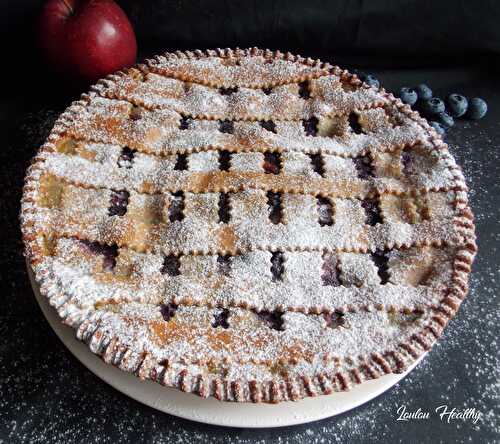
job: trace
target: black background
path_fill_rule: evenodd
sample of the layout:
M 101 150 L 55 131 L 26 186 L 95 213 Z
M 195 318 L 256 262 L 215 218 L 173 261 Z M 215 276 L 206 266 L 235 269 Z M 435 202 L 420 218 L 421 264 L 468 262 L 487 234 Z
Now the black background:
M 128 15 L 135 28 L 141 53 L 151 53 L 172 49 L 187 49 L 223 47 L 245 47 L 256 46 L 273 49 L 284 49 L 317 57 L 334 56 L 338 64 L 361 65 L 383 68 L 484 64 L 490 68 L 499 66 L 500 46 L 500 2 L 483 0 L 403 0 L 397 1 L 365 0 L 166 0 L 120 0 L 120 4 Z M 24 68 L 15 78 L 24 78 L 35 66 L 40 75 L 50 72 L 38 58 L 36 47 L 36 18 L 44 0 L 8 0 L 0 3 L 0 43 L 5 63 L 13 63 Z M 2 72 L 13 80 L 8 67 Z
M 211 442 L 317 443 L 322 442 L 499 442 L 499 378 L 498 352 L 500 275 L 499 271 L 500 173 L 500 100 L 498 63 L 500 50 L 500 3 L 491 1 L 255 1 L 120 1 L 134 24 L 138 38 L 141 58 L 168 49 L 261 46 L 313 56 L 350 68 L 359 67 L 377 75 L 388 90 L 426 81 L 441 97 L 452 91 L 485 98 L 490 106 L 488 117 L 476 123 L 460 119 L 446 137 L 454 155 L 463 167 L 471 189 L 471 205 L 476 216 L 479 250 L 472 277 L 471 290 L 456 319 L 452 321 L 438 345 L 408 377 L 390 391 L 354 411 L 310 425 L 258 431 L 213 427 L 180 420 L 150 409 L 118 393 L 95 377 L 70 355 L 51 330 L 34 300 L 24 267 L 17 217 L 25 168 L 50 129 L 55 117 L 83 91 L 68 90 L 63 79 L 54 75 L 37 53 L 34 20 L 42 2 L 21 0 L 0 3 L 0 42 L 3 62 L 0 107 L 0 130 L 4 137 L 0 153 L 0 338 L 0 442 L 183 442 L 187 444 Z M 457 408 L 474 407 L 485 415 L 477 426 L 467 422 L 443 422 L 435 415 L 425 422 L 396 422 L 396 410 L 400 405 L 431 410 L 444 403 Z

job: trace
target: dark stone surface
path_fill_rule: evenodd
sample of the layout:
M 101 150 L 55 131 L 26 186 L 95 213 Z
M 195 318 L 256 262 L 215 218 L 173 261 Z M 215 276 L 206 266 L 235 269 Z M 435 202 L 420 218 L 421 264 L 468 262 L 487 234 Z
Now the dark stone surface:
M 62 345 L 45 320 L 34 299 L 24 266 L 18 221 L 19 203 L 25 168 L 49 130 L 54 119 L 76 96 L 60 91 L 56 83 L 41 79 L 31 85 L 7 87 L 0 104 L 0 117 L 3 141 L 0 151 L 0 222 L 2 242 L 0 252 L 1 288 L 0 331 L 0 442 L 160 442 L 171 443 L 241 442 L 282 443 L 375 442 L 492 442 L 500 440 L 499 423 L 498 307 L 500 288 L 499 259 L 500 185 L 500 94 L 496 76 L 469 70 L 436 70 L 388 71 L 374 72 L 388 90 L 395 90 L 401 86 L 427 82 L 441 97 L 450 92 L 483 97 L 488 101 L 490 112 L 484 120 L 473 122 L 458 119 L 448 136 L 454 154 L 464 169 L 471 188 L 472 207 L 476 215 L 480 250 L 474 268 L 470 292 L 457 317 L 448 327 L 441 341 L 417 368 L 398 385 L 379 397 L 351 412 L 308 425 L 265 430 L 231 429 L 203 425 L 169 416 L 144 406 L 109 387 L 80 364 Z M 443 421 L 432 411 L 442 403 L 459 409 L 476 408 L 484 416 L 476 423 L 457 420 Z M 428 420 L 396 422 L 398 407 L 403 405 L 410 411 L 418 409 L 431 412 Z

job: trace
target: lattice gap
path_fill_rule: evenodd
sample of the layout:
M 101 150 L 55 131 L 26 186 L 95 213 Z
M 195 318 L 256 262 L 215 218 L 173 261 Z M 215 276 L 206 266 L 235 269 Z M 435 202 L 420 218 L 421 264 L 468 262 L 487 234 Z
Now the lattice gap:
M 279 251 L 275 251 L 277 252 L 272 252 L 271 261 L 271 265 L 270 269 L 272 276 L 273 283 L 274 282 L 282 281 L 285 267 L 285 260 L 284 253 Z
M 186 130 L 190 128 L 193 119 L 186 116 L 182 116 L 179 123 L 179 129 L 182 130 Z
M 328 328 L 334 328 L 334 329 L 342 327 L 346 327 L 347 323 L 346 322 L 344 313 L 336 311 L 337 312 L 323 314 L 326 324 Z
M 219 194 L 219 208 L 218 210 L 219 222 L 223 223 L 227 223 L 229 222 L 231 218 L 230 197 L 229 193 L 224 192 Z
M 348 122 L 352 132 L 355 134 L 365 134 L 364 130 L 362 126 L 359 122 L 359 117 L 357 113 L 353 112 L 351 112 L 348 116 Z
M 169 303 L 167 304 L 161 304 L 160 307 L 160 312 L 162 316 L 164 321 L 167 322 L 171 320 L 175 315 L 175 313 L 178 307 L 179 306 L 173 303 Z
M 302 120 L 302 123 L 304 130 L 306 136 L 313 136 L 313 137 L 317 136 L 317 130 L 319 121 L 318 118 L 313 116 L 314 117 L 312 117 L 308 119 Z
M 363 180 L 367 180 L 371 178 L 375 177 L 375 172 L 372 159 L 368 154 L 363 155 L 352 158 L 353 161 L 358 174 L 358 178 Z
M 389 257 L 388 252 L 378 250 L 371 254 L 372 260 L 377 268 L 377 272 L 380 279 L 380 283 L 383 285 L 389 282 L 390 276 L 388 264 Z
M 117 162 L 118 167 L 130 169 L 133 165 L 135 155 L 137 151 L 137 150 L 129 148 L 130 147 L 124 146 L 126 147 L 123 147 L 120 155 Z
M 118 257 L 119 251 L 118 246 L 115 244 L 110 245 L 97 242 L 98 241 L 79 240 L 80 244 L 84 246 L 87 250 L 94 254 L 103 256 L 103 270 L 106 271 L 112 272 L 116 265 L 116 258 Z
M 334 214 L 334 209 L 333 204 L 330 198 L 326 197 L 319 196 L 317 197 L 318 207 L 318 221 L 321 226 L 331 226 L 334 224 L 334 220 L 333 216 Z
M 184 153 L 180 154 L 177 154 L 176 162 L 174 168 L 174 170 L 180 171 L 184 171 L 188 170 L 188 155 Z
M 324 161 L 323 156 L 321 153 L 314 153 L 307 155 L 310 157 L 312 168 L 313 166 L 313 171 L 320 175 L 320 176 L 325 177 Z
M 334 287 L 342 285 L 339 272 L 337 256 L 331 253 L 324 253 L 323 256 L 322 273 L 321 278 L 323 286 L 334 286 Z
M 220 151 L 219 152 L 219 169 L 222 171 L 229 171 L 231 166 L 231 161 L 232 153 L 226 150 L 222 150 Z
M 310 98 L 311 97 L 310 92 L 310 82 L 306 80 L 306 81 L 301 82 L 298 84 L 299 88 L 299 97 L 306 100 Z
M 283 193 L 277 192 L 267 191 L 267 201 L 269 208 L 269 219 L 271 223 L 276 224 L 282 223 L 283 219 L 282 195 Z
M 225 308 L 221 308 L 223 309 L 218 309 L 214 315 L 214 319 L 212 323 L 212 327 L 215 328 L 221 327 L 221 328 L 225 329 L 229 328 L 230 324 L 229 324 L 228 320 L 230 316 L 230 311 Z
M 160 272 L 169 276 L 173 277 L 181 275 L 180 268 L 181 265 L 180 258 L 178 255 L 171 254 L 164 257 L 164 260 Z
M 219 93 L 224 96 L 228 96 L 233 94 L 237 92 L 238 91 L 238 87 L 219 87 Z
M 218 272 L 223 275 L 225 276 L 229 276 L 231 271 L 232 263 L 232 256 L 230 255 L 218 255 L 217 258 L 217 264 Z
M 264 161 L 263 168 L 265 173 L 270 174 L 279 174 L 281 171 L 281 154 L 278 152 L 264 152 Z
M 234 122 L 230 120 L 219 120 L 219 130 L 221 133 L 232 134 L 234 133 Z
M 129 204 L 130 193 L 126 190 L 117 190 L 119 191 L 111 190 L 110 205 L 108 209 L 108 216 L 124 216 L 127 212 L 128 202 Z
M 284 321 L 282 317 L 284 313 L 280 311 L 269 311 L 265 310 L 263 311 L 255 312 L 260 320 L 262 321 L 270 328 L 277 331 L 283 331 L 283 327 Z
M 371 226 L 375 226 L 375 225 L 383 223 L 383 219 L 381 214 L 380 205 L 380 200 L 378 196 L 371 198 L 366 198 L 361 200 L 361 205 L 365 211 L 366 219 L 366 223 Z
M 403 174 L 407 176 L 411 174 L 412 172 L 413 159 L 412 152 L 412 148 L 406 147 L 401 151 L 401 162 L 402 170 Z
M 178 191 L 171 194 L 171 200 L 168 211 L 169 217 L 170 222 L 181 221 L 184 219 L 184 191 Z
M 261 120 L 263 121 L 259 121 L 260 126 L 264 129 L 270 132 L 276 133 L 277 132 L 275 122 L 271 120 Z

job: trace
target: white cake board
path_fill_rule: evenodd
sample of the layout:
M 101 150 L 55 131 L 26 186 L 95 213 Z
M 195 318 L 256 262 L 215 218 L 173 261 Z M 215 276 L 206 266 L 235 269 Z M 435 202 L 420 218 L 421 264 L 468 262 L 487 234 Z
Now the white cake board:
M 375 380 L 366 381 L 347 392 L 339 392 L 314 398 L 309 398 L 295 402 L 286 402 L 275 405 L 244 403 L 224 403 L 212 398 L 205 399 L 148 381 L 143 381 L 133 375 L 106 364 L 97 356 L 92 353 L 85 344 L 76 339 L 73 329 L 61 323 L 57 313 L 49 304 L 46 298 L 41 295 L 30 267 L 28 266 L 29 277 L 37 300 L 41 309 L 52 328 L 60 339 L 76 358 L 82 362 L 87 368 L 104 381 L 119 391 L 140 402 L 163 412 L 190 420 L 215 425 L 250 428 L 279 427 L 307 423 L 340 414 L 367 402 L 389 389 L 409 373 L 425 355 L 422 355 L 405 373 L 386 375 Z

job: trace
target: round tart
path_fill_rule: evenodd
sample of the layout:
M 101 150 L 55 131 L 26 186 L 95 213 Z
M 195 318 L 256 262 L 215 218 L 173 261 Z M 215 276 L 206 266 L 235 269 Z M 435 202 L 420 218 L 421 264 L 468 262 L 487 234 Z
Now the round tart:
M 392 372 L 400 372 L 434 344 L 466 295 L 468 277 L 476 250 L 473 219 L 462 174 L 441 138 L 419 115 L 384 90 L 370 87 L 348 72 L 327 63 L 267 50 L 225 50 L 169 53 L 103 79 L 62 114 L 27 172 L 21 215 L 26 254 L 44 296 L 90 350 L 121 369 L 177 389 L 227 401 L 276 402 L 332 393 Z

